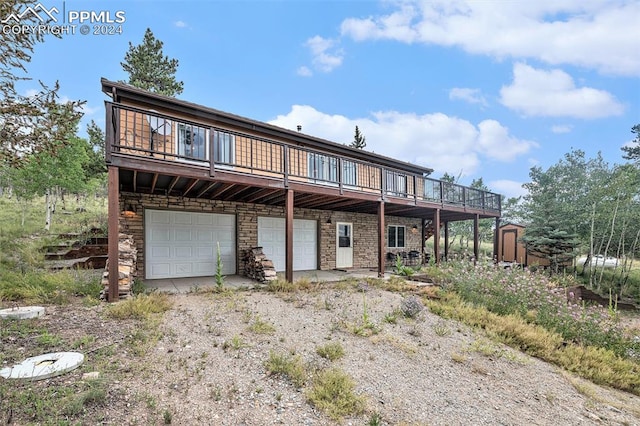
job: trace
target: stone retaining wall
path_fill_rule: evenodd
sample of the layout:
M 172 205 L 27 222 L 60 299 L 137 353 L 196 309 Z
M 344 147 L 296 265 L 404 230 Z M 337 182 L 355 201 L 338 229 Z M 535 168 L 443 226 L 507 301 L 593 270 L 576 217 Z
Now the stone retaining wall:
M 132 234 L 120 233 L 118 247 L 119 254 L 118 271 L 118 276 L 119 298 L 126 298 L 132 295 L 132 289 L 134 281 L 137 275 L 137 248 Z M 109 281 L 109 262 L 108 259 L 102 279 L 103 290 L 101 294 L 101 298 L 107 300 Z

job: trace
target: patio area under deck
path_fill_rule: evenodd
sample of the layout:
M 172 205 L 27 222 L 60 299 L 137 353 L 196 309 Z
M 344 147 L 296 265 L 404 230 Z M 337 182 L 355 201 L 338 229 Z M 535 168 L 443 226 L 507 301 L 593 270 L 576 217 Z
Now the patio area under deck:
M 144 280 L 145 285 L 149 290 L 170 293 L 187 293 L 201 291 L 209 291 L 217 287 L 215 277 L 194 277 L 190 278 L 180 278 L 166 279 Z M 376 270 L 366 269 L 352 269 L 348 270 L 324 270 L 294 271 L 293 276 L 294 281 L 305 279 L 312 283 L 332 283 L 350 279 L 355 279 L 378 278 L 378 274 Z M 240 275 L 230 275 L 224 277 L 224 288 L 228 288 L 236 290 L 245 289 L 257 289 L 266 287 L 269 283 L 260 283 L 247 277 Z M 387 279 L 392 275 L 387 272 L 382 278 Z M 284 273 L 278 273 L 278 278 L 284 279 Z

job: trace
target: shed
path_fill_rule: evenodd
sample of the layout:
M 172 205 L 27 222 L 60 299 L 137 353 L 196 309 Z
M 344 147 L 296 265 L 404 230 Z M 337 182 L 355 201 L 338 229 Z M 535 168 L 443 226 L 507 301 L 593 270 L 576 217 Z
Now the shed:
M 509 224 L 500 225 L 498 237 L 498 262 L 504 262 L 517 263 L 526 266 L 533 265 L 537 265 L 545 267 L 550 265 L 549 260 L 527 253 L 525 244 L 520 240 L 525 233 L 526 227 L 520 224 Z

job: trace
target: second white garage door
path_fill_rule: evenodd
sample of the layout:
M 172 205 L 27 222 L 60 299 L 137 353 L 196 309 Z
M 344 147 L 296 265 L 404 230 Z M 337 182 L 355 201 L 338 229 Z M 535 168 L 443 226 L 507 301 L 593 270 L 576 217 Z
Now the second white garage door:
M 221 258 L 223 265 L 222 272 L 227 275 L 236 273 L 235 236 L 235 216 L 226 214 L 200 213 L 175 211 L 145 210 L 145 275 L 149 279 L 206 276 L 213 276 L 216 271 L 217 247 L 219 242 Z
M 317 222 L 313 220 L 294 219 L 293 248 L 294 255 L 293 266 L 294 270 L 313 270 L 317 269 Z M 263 250 L 267 258 L 273 261 L 276 271 L 284 271 L 286 262 L 285 257 L 285 218 L 258 217 L 258 245 L 263 247 Z

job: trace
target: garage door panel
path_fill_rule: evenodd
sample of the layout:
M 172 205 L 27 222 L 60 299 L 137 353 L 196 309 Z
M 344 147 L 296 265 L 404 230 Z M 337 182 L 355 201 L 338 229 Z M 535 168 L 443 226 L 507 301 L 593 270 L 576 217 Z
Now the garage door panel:
M 216 223 L 216 219 L 210 214 L 195 214 L 195 218 L 194 216 L 196 226 L 197 225 L 201 225 L 212 226 Z
M 189 229 L 175 229 L 174 232 L 174 241 L 179 242 L 190 242 L 193 240 L 193 236 L 191 230 Z
M 174 253 L 175 257 L 178 258 L 183 258 L 187 259 L 192 257 L 193 256 L 193 252 L 192 247 L 176 247 Z
M 194 262 L 193 265 L 193 270 L 194 274 L 202 276 L 203 275 L 214 275 L 215 273 L 215 269 L 213 265 L 209 262 Z
M 148 237 L 148 239 L 150 239 L 155 242 L 167 242 L 171 240 L 170 235 L 170 230 L 168 229 L 153 229 L 149 232 Z
M 160 224 L 169 224 L 171 220 L 171 216 L 170 212 L 166 211 L 156 211 L 150 210 L 145 213 L 145 215 L 151 223 Z
M 177 225 L 192 225 L 194 221 L 194 216 L 198 214 L 196 213 L 180 212 L 172 212 L 173 218 L 173 223 Z
M 210 246 L 206 246 L 202 247 L 198 247 L 196 248 L 195 257 L 199 259 L 211 259 L 215 257 L 214 254 L 214 248 Z M 222 248 L 221 246 L 221 251 L 223 251 Z
M 195 238 L 198 242 L 202 243 L 213 242 L 214 240 L 214 232 L 211 230 L 200 230 L 195 234 Z
M 285 238 L 285 220 L 281 218 L 258 217 L 258 244 L 263 247 L 263 251 L 268 259 L 272 260 L 277 271 L 283 271 L 285 268 L 286 257 Z M 313 220 L 294 219 L 294 234 L 293 238 L 294 262 L 294 270 L 310 270 L 317 269 L 317 222 Z
M 147 271 L 147 275 L 151 274 L 155 276 L 167 276 L 171 274 L 171 265 L 168 263 L 161 263 L 157 262 L 152 264 L 150 270 Z
M 218 215 L 214 218 L 215 224 L 216 224 L 220 226 L 233 227 L 235 228 L 235 217 L 232 215 Z
M 171 254 L 171 248 L 168 246 L 153 246 L 149 251 L 149 253 L 153 258 L 157 260 L 170 258 Z
M 230 231 L 219 231 L 215 233 L 214 238 L 216 243 L 218 242 L 229 241 L 234 238 L 233 237 L 233 233 Z
M 191 275 L 193 271 L 193 263 L 191 262 L 177 262 L 173 264 L 175 269 L 174 271 L 176 275 L 187 276 Z
M 234 274 L 236 269 L 236 249 L 235 216 L 227 214 L 181 212 L 145 210 L 146 278 L 172 278 L 196 276 L 209 276 L 215 274 L 217 254 L 217 243 L 220 242 L 220 250 L 224 274 Z

